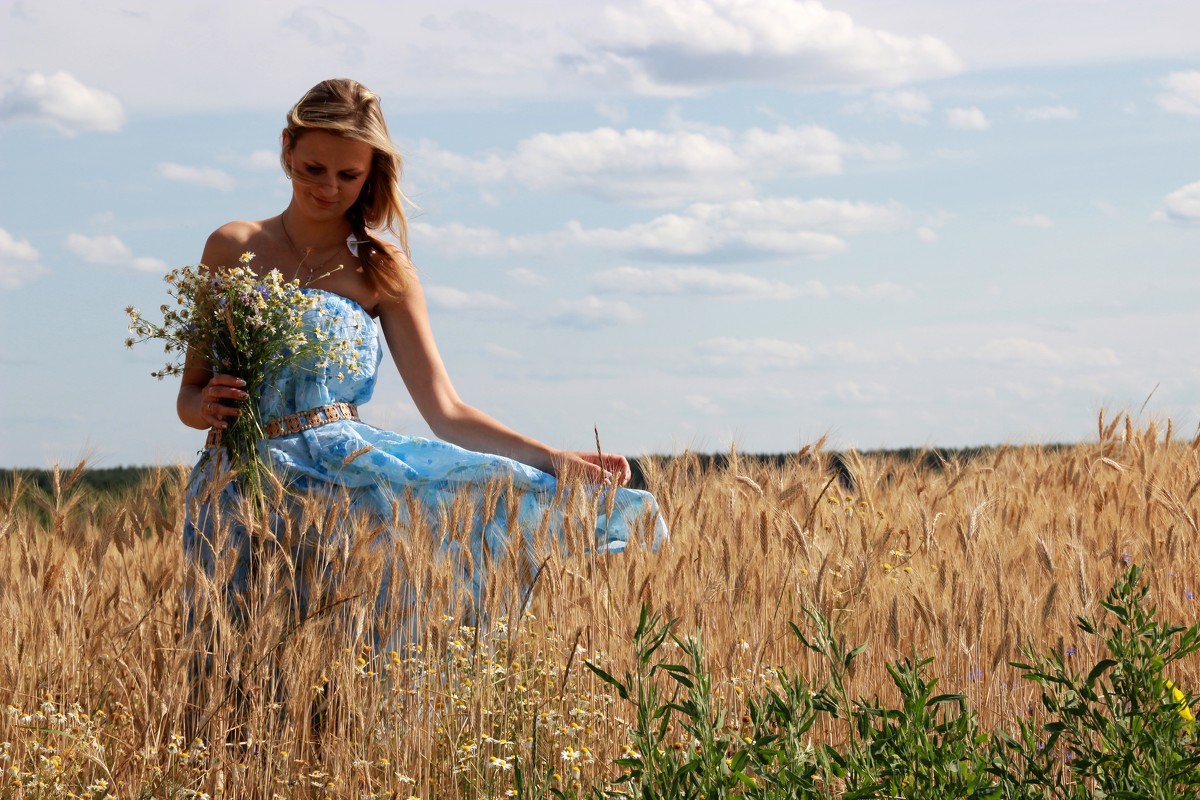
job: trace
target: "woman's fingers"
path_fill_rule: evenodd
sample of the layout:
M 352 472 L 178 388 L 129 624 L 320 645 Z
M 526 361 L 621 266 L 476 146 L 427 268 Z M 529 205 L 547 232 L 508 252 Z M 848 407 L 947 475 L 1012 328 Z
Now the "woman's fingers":
M 626 485 L 632 476 L 630 465 L 625 457 L 617 454 L 589 452 L 579 452 L 569 454 L 587 466 L 582 471 L 582 477 L 591 482 L 611 483 L 615 481 L 618 485 Z
M 216 374 L 212 378 L 201 392 L 201 412 L 205 419 L 212 427 L 225 428 L 228 424 L 225 418 L 240 416 L 240 410 L 234 405 L 248 399 L 248 393 L 244 391 L 245 381 L 234 376 L 223 374 Z

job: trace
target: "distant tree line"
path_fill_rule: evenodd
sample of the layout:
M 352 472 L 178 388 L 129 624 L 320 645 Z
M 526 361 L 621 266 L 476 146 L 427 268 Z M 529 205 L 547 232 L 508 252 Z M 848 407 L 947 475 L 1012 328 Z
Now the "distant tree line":
M 923 469 L 940 470 L 945 463 L 963 463 L 995 454 L 999 448 L 992 446 L 961 448 L 906 448 L 887 450 L 861 451 L 860 455 L 869 457 L 883 456 L 903 462 L 918 461 Z M 80 479 L 82 484 L 100 492 L 115 493 L 135 487 L 162 467 L 146 466 L 123 466 L 119 467 L 86 469 Z M 779 466 L 797 457 L 795 453 L 749 454 L 714 453 L 694 455 L 703 471 L 726 469 L 735 457 L 740 463 Z M 43 469 L 0 469 L 0 487 L 8 487 L 17 473 L 46 492 L 53 493 L 52 471 Z M 839 476 L 839 482 L 848 490 L 853 488 L 853 481 L 848 464 L 848 455 L 839 451 L 824 451 L 831 472 Z M 644 474 L 638 459 L 631 459 L 633 478 L 630 484 L 636 488 L 644 488 Z M 1068 445 L 1051 445 L 1043 449 L 1054 449 Z M 72 470 L 63 467 L 64 476 Z
M 148 476 L 161 468 L 149 466 L 124 466 L 108 468 L 93 468 L 85 469 L 78 482 L 87 487 L 103 493 L 115 493 L 138 485 Z M 53 471 L 46 469 L 0 469 L 0 487 L 7 487 L 11 485 L 16 476 L 20 475 L 23 480 L 33 484 L 47 494 L 53 494 Z M 70 467 L 62 467 L 60 473 L 64 479 L 74 470 Z

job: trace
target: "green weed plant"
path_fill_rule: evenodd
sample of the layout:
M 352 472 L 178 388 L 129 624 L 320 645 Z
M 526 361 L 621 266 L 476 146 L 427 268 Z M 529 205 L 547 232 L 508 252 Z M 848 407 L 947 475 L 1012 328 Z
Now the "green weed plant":
M 1200 623 L 1189 628 L 1159 622 L 1140 568 L 1133 566 L 1116 582 L 1101 605 L 1106 619 L 1078 618 L 1079 630 L 1100 644 L 1103 655 L 1086 673 L 1074 671 L 1060 652 L 1025 647 L 1026 662 L 1011 662 L 1025 680 L 1041 686 L 1040 710 L 1031 706 L 1014 731 L 982 731 L 963 694 L 937 692 L 938 679 L 928 676 L 932 659 L 913 656 L 886 665 L 900 700 L 894 705 L 848 697 L 847 676 L 866 646 L 846 647 L 829 617 L 811 610 L 812 633 L 791 624 L 792 633 L 826 664 L 827 680 L 818 687 L 780 667 L 773 682 L 744 700 L 748 712 L 740 725 L 731 724 L 731 710 L 712 687 L 700 640 L 677 635 L 674 624 L 642 607 L 633 637 L 636 658 L 633 667 L 618 677 L 595 663 L 584 662 L 633 712 L 629 751 L 612 764 L 620 773 L 609 788 L 584 794 L 553 788 L 520 796 L 710 800 L 739 797 L 767 800 L 901 798 L 914 800 L 934 798 L 1108 798 L 1162 800 L 1200 796 L 1200 758 L 1193 711 L 1196 699 L 1169 681 L 1172 665 L 1200 649 Z M 818 743 L 814 727 L 826 732 Z M 672 661 L 671 650 L 684 656 Z

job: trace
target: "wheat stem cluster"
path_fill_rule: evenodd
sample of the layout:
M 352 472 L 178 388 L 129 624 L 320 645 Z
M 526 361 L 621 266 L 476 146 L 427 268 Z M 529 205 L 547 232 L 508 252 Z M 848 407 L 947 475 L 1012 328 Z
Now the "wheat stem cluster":
M 965 692 L 984 729 L 1009 725 L 1028 712 L 1036 692 L 1008 664 L 1030 642 L 1084 663 L 1098 655 L 1078 634 L 1075 617 L 1094 613 L 1108 586 L 1132 561 L 1144 565 L 1161 617 L 1188 626 L 1197 620 L 1200 441 L 1175 437 L 1169 424 L 1137 426 L 1121 415 L 1099 420 L 1096 441 L 1067 447 L 1009 446 L 958 457 L 831 452 L 819 442 L 785 458 L 764 460 L 731 453 L 716 466 L 692 454 L 641 462 L 645 482 L 658 498 L 673 536 L 658 552 L 635 543 L 623 555 L 589 556 L 585 535 L 598 508 L 579 487 L 563 490 L 568 522 L 562 541 L 540 530 L 530 546 L 487 555 L 485 591 L 473 596 L 462 577 L 476 566 L 451 557 L 436 528 L 465 537 L 472 508 L 448 508 L 436 526 L 402 522 L 422 515 L 397 513 L 393 521 L 357 517 L 343 504 L 313 498 L 293 502 L 288 525 L 260 533 L 267 548 L 247 592 L 225 591 L 235 561 L 226 553 L 203 570 L 182 556 L 184 471 L 165 468 L 134 490 L 100 495 L 83 487 L 84 466 L 56 471 L 49 492 L 17 477 L 0 495 L 0 796 L 502 797 L 515 792 L 514 766 L 569 795 L 604 787 L 618 775 L 611 762 L 631 754 L 630 712 L 583 661 L 617 675 L 632 663 L 631 633 L 644 604 L 703 642 L 713 691 L 733 710 L 725 726 L 746 725 L 741 698 L 776 680 L 778 665 L 820 682 L 829 668 L 788 631 L 813 609 L 835 621 L 845 641 L 870 645 L 848 677 L 850 695 L 887 698 L 895 693 L 885 665 L 914 653 L 930 658 L 941 690 Z M 1200 686 L 1200 664 L 1192 657 L 1170 679 L 1189 692 Z M 812 731 L 815 740 L 846 735 L 828 724 Z M 493 505 L 512 501 L 502 487 L 489 496 Z M 383 574 L 393 576 L 382 600 L 376 595 Z

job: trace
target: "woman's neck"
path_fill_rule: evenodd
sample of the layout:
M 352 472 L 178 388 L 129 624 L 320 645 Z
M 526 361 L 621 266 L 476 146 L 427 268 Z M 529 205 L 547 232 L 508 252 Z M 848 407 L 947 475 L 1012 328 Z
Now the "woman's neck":
M 350 224 L 344 217 L 325 221 L 319 221 L 306 218 L 290 204 L 281 214 L 279 218 L 284 235 L 294 247 L 302 251 L 307 248 L 317 251 L 333 248 L 345 242 L 352 232 Z

